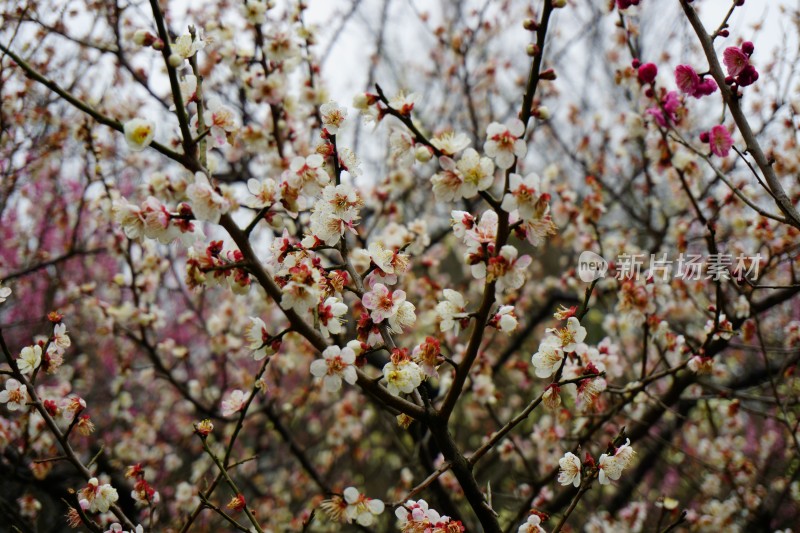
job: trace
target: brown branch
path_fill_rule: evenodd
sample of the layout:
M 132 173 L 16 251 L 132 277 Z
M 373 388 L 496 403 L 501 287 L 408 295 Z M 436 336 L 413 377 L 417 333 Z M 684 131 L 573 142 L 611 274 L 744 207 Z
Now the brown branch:
M 53 418 L 44 407 L 44 403 L 39 397 L 34 386 L 28 378 L 20 372 L 14 359 L 5 341 L 4 337 L 0 330 L 0 347 L 8 362 L 16 379 L 25 386 L 33 406 L 40 414 L 49 430 L 56 439 L 63 451 L 66 458 L 82 476 L 87 481 L 94 476 L 83 463 L 69 443 L 67 435 L 62 432 Z M 109 509 L 123 524 L 127 528 L 134 529 L 134 524 L 117 504 L 112 504 Z
M 99 249 L 85 250 L 78 249 L 70 251 L 54 258 L 25 268 L 19 271 L 10 274 L 0 279 L 4 282 L 26 276 L 45 268 L 52 266 L 77 256 L 85 256 L 99 254 L 107 252 L 104 248 L 97 248 Z
M 159 5 L 159 0 L 149 0 L 158 31 L 159 37 L 163 42 L 163 46 L 161 50 L 165 65 L 168 75 L 173 99 L 176 108 L 175 111 L 178 119 L 182 137 L 182 145 L 185 153 L 190 155 L 193 159 L 196 152 L 196 145 L 193 145 L 188 119 L 181 92 L 176 69 L 170 64 L 170 58 L 172 54 L 169 35 L 165 23 L 163 14 Z
M 31 79 L 43 85 L 73 106 L 90 116 L 96 121 L 121 133 L 124 132 L 123 124 L 116 120 L 104 115 L 79 99 L 53 81 L 40 74 L 26 62 L 4 45 L 0 43 L 0 50 L 10 57 Z M 150 146 L 167 157 L 183 165 L 193 172 L 201 170 L 196 162 L 189 156 L 176 152 L 153 140 Z

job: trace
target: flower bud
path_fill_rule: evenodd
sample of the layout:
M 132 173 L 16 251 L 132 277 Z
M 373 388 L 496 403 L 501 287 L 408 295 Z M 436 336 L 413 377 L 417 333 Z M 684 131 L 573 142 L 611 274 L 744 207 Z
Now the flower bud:
M 543 403 L 548 409 L 556 411 L 561 405 L 560 388 L 554 384 L 547 387 L 543 395 L 542 400 Z
M 183 58 L 179 55 L 175 53 L 174 53 L 169 56 L 169 63 L 171 67 L 176 68 L 180 67 L 183 61 Z
M 432 158 L 433 154 L 432 150 L 428 147 L 422 145 L 417 147 L 415 153 L 415 157 L 418 162 L 424 163 L 428 162 Z
M 533 114 L 535 118 L 546 121 L 550 119 L 551 115 L 548 107 L 544 106 L 540 106 L 534 110 Z
M 141 47 L 143 45 L 148 35 L 148 31 L 141 29 L 135 32 L 133 36 L 133 42 Z
M 528 18 L 523 21 L 523 28 L 528 31 L 534 31 L 538 30 L 539 25 L 538 24 L 535 20 Z
M 637 77 L 639 81 L 643 84 L 650 84 L 654 82 L 659 69 L 657 67 L 654 63 L 645 63 L 638 68 Z
M 552 0 L 553 9 L 554 8 L 562 8 L 566 7 L 568 1 L 564 0 Z
M 754 51 L 754 45 L 751 41 L 746 41 L 741 45 L 741 49 L 748 57 L 751 56 Z
M 541 72 L 540 75 L 540 79 L 552 81 L 558 78 L 557 77 L 555 70 L 551 69 L 547 69 L 547 70 Z

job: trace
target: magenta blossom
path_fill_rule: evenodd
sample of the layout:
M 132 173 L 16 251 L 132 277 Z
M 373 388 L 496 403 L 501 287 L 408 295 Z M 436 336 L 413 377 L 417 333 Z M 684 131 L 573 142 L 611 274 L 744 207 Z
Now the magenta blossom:
M 717 125 L 712 127 L 709 133 L 708 140 L 710 147 L 712 153 L 720 157 L 727 157 L 733 144 L 733 141 L 727 128 L 723 125 Z
M 750 57 L 754 51 L 754 47 L 753 43 L 748 41 L 743 43 L 741 48 L 733 47 L 727 47 L 723 53 L 723 63 L 725 64 L 728 74 L 726 81 L 728 83 L 735 83 L 742 87 L 751 85 L 760 78 L 758 73 L 754 66 L 750 63 Z
M 676 91 L 671 91 L 664 97 L 661 107 L 655 106 L 647 109 L 645 113 L 652 115 L 659 126 L 665 128 L 677 122 L 677 111 L 680 106 L 680 100 Z
M 657 66 L 653 63 L 647 63 L 642 65 L 638 69 L 637 76 L 639 81 L 643 84 L 649 84 L 654 82 L 657 74 L 658 70 Z
M 701 78 L 690 65 L 678 65 L 675 70 L 675 77 L 676 83 L 680 91 L 693 97 L 698 98 L 709 95 L 716 91 L 717 87 L 716 82 L 711 78 Z
M 728 72 L 728 76 L 735 77 L 742 73 L 745 67 L 749 65 L 749 57 L 739 47 L 727 47 L 723 53 L 723 62 Z
M 680 91 L 685 94 L 693 94 L 696 88 L 700 83 L 700 79 L 694 68 L 689 65 L 678 65 L 675 70 L 675 81 Z
M 736 80 L 739 86 L 743 87 L 751 85 L 757 81 L 759 77 L 759 74 L 753 65 L 747 65 L 739 75 Z
M 639 5 L 640 0 L 616 0 L 616 2 L 618 9 L 622 10 L 626 9 L 631 6 Z

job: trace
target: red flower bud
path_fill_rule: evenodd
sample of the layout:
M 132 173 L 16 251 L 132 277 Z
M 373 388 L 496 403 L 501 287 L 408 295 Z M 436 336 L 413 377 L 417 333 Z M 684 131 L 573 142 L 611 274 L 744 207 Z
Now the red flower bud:
M 638 68 L 638 72 L 637 76 L 639 80 L 642 84 L 650 84 L 654 82 L 659 69 L 657 67 L 654 63 L 647 63 L 642 65 Z
M 552 69 L 548 69 L 546 70 L 541 72 L 540 75 L 540 79 L 545 80 L 549 80 L 551 81 L 556 79 L 557 77 L 556 72 Z
M 56 415 L 58 411 L 58 407 L 55 401 L 51 400 L 44 400 L 43 404 L 46 411 L 47 411 L 50 416 L 56 416 Z

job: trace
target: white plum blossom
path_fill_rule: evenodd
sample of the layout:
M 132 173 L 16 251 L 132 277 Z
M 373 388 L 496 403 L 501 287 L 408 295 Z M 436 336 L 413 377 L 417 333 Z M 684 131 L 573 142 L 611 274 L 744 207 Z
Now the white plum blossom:
M 346 320 L 342 318 L 348 311 L 348 306 L 336 297 L 330 297 L 318 306 L 318 315 L 321 333 L 326 339 L 332 334 L 336 335 L 344 331 L 343 322 Z
M 705 327 L 705 332 L 710 335 L 713 334 L 713 338 L 727 340 L 731 339 L 734 334 L 732 323 L 727 318 L 725 314 L 721 313 L 719 316 L 718 325 L 715 325 L 715 320 L 708 320 Z
M 298 45 L 293 38 L 293 34 L 285 28 L 274 26 L 265 37 L 267 45 L 267 55 L 272 61 L 284 63 L 296 58 L 300 53 Z
M 198 171 L 195 175 L 195 182 L 189 185 L 186 190 L 186 194 L 191 203 L 193 215 L 199 220 L 211 222 L 215 224 L 219 222 L 221 215 L 229 211 L 231 206 L 229 200 L 218 193 L 214 190 L 205 174 Z
M 81 499 L 86 501 L 87 507 L 91 512 L 97 512 L 104 513 L 108 511 L 112 504 L 118 500 L 118 495 L 117 490 L 108 484 L 99 484 L 98 479 L 94 477 L 88 480 L 87 486 L 80 491 Z
M 268 6 L 267 2 L 260 0 L 246 0 L 242 6 L 243 15 L 249 22 L 255 25 L 259 25 L 266 22 L 266 13 Z
M 390 135 L 389 139 L 390 149 L 390 154 L 400 167 L 408 167 L 412 165 L 416 157 L 415 142 L 412 136 L 405 129 L 394 129 Z
M 580 486 L 581 464 L 580 459 L 574 454 L 570 452 L 566 452 L 564 456 L 559 461 L 559 471 L 558 482 L 562 485 L 566 486 L 571 484 L 575 487 Z
M 307 157 L 297 156 L 292 159 L 287 176 L 287 181 L 292 187 L 301 191 L 305 194 L 311 196 L 319 195 L 322 189 L 331 182 L 330 176 L 323 167 L 324 159 L 320 154 L 312 154 Z
M 350 183 L 341 183 L 335 186 L 331 185 L 325 187 L 322 192 L 322 199 L 330 205 L 330 208 L 335 215 L 349 222 L 354 221 L 358 219 L 358 211 L 363 205 L 363 201 L 357 192 Z
M 630 439 L 627 439 L 625 444 L 619 447 L 613 455 L 606 454 L 602 454 L 598 462 L 599 473 L 598 478 L 600 484 L 605 485 L 610 483 L 610 480 L 618 480 L 623 470 L 629 466 L 636 454 L 630 446 Z
M 357 379 L 357 373 L 354 365 L 356 358 L 355 352 L 348 346 L 341 348 L 337 346 L 330 346 L 322 352 L 323 359 L 318 359 L 312 362 L 310 369 L 311 374 L 316 377 L 322 378 L 325 389 L 331 392 L 337 392 L 341 387 L 342 380 L 352 385 L 356 383 Z
M 360 493 L 355 487 L 348 487 L 343 492 L 344 499 L 347 504 L 345 515 L 349 523 L 356 522 L 360 525 L 367 527 L 373 525 L 375 521 L 375 517 L 383 513 L 385 506 L 381 500 L 368 498 Z
M 713 371 L 713 358 L 696 355 L 690 358 L 687 364 L 687 368 L 693 372 L 700 374 L 711 374 Z
M 458 170 L 454 161 L 450 157 L 442 156 L 439 161 L 442 171 L 435 174 L 431 177 L 431 181 L 434 194 L 437 201 L 444 202 L 454 201 L 464 197 L 462 190 L 464 182 L 464 178 Z
M 458 334 L 461 320 L 467 316 L 466 305 L 463 295 L 456 291 L 451 289 L 443 289 L 444 300 L 437 303 L 435 310 L 437 316 L 440 320 L 440 331 L 445 332 L 453 329 L 455 334 Z
M 451 225 L 453 228 L 454 235 L 460 240 L 464 241 L 467 231 L 471 229 L 475 223 L 475 219 L 469 212 L 455 210 L 451 212 Z
M 507 125 L 503 125 L 493 121 L 487 128 L 487 139 L 484 145 L 484 150 L 486 154 L 494 159 L 497 166 L 504 170 L 508 169 L 514 164 L 515 158 L 520 158 L 525 156 L 527 152 L 527 145 L 522 137 L 525 131 L 525 125 L 518 119 L 514 119 Z
M 282 288 L 282 297 L 280 305 L 284 310 L 293 309 L 299 313 L 305 313 L 314 306 L 318 299 L 318 290 L 312 286 L 294 281 L 291 281 Z
M 546 533 L 546 530 L 541 527 L 541 517 L 535 513 L 531 513 L 528 517 L 525 523 L 524 523 L 518 528 L 517 533 Z
M 515 313 L 515 308 L 511 305 L 502 305 L 492 318 L 490 322 L 492 324 L 499 330 L 504 333 L 510 334 L 512 332 L 517 328 L 518 322 Z
M 282 298 L 280 304 L 283 309 L 293 309 L 299 313 L 303 314 L 316 307 L 319 302 L 319 290 L 316 283 L 320 277 L 318 270 L 311 265 L 308 257 L 302 257 L 298 254 L 288 254 L 282 264 L 281 274 L 285 273 L 289 275 L 289 280 L 282 288 Z
M 405 93 L 404 91 L 400 91 L 390 100 L 389 105 L 398 112 L 403 115 L 409 115 L 419 98 L 416 93 Z
M 0 391 L 0 402 L 5 404 L 9 411 L 14 411 L 23 409 L 30 399 L 26 388 L 18 380 L 11 378 L 5 382 L 5 390 Z
M 480 248 L 482 244 L 493 244 L 496 239 L 497 228 L 499 219 L 497 213 L 493 210 L 487 210 L 481 216 L 478 224 L 469 229 L 465 233 L 465 243 L 469 249 Z
M 197 97 L 197 77 L 194 75 L 185 75 L 179 82 L 179 87 L 183 103 L 187 105 L 191 102 L 196 101 Z
M 324 128 L 330 135 L 336 135 L 347 117 L 347 111 L 345 108 L 338 106 L 335 102 L 331 101 L 321 105 L 319 109 Z
M 112 211 L 115 221 L 122 226 L 123 231 L 128 239 L 135 240 L 145 236 L 145 217 L 143 212 L 138 205 L 127 202 L 124 198 L 115 200 L 112 206 Z
M 412 360 L 420 366 L 427 377 L 439 377 L 438 371 L 438 367 L 444 360 L 441 354 L 441 347 L 439 341 L 432 337 L 427 337 L 424 342 L 414 347 L 411 354 Z
M 391 291 L 383 284 L 377 283 L 373 286 L 371 291 L 365 293 L 362 298 L 362 302 L 365 308 L 371 311 L 370 316 L 373 322 L 377 324 L 396 315 L 405 299 L 406 295 L 404 291 L 400 290 Z
M 540 178 L 535 174 L 531 173 L 524 177 L 524 178 L 518 174 L 511 174 L 509 177 L 509 192 L 505 194 L 501 205 L 502 209 L 508 212 L 517 210 L 521 219 L 526 222 L 531 222 L 539 220 L 545 215 L 549 206 L 549 195 L 540 193 Z
M 310 219 L 310 229 L 312 235 L 329 246 L 334 246 L 348 229 L 355 232 L 354 225 L 359 219 L 359 208 L 364 204 L 350 184 L 340 184 L 335 186 L 329 185 L 324 188 L 322 198 L 315 203 Z
M 134 529 L 129 532 L 124 530 L 122 526 L 118 523 L 114 523 L 103 533 L 144 533 L 144 527 L 140 524 L 136 525 Z
M 480 157 L 475 149 L 467 149 L 457 163 L 449 157 L 445 156 L 440 157 L 439 161 L 442 171 L 434 175 L 431 179 L 433 190 L 437 200 L 442 201 L 451 201 L 463 198 L 472 198 L 480 191 L 488 189 L 494 181 L 494 165 L 488 157 Z
M 587 333 L 586 329 L 580 325 L 580 321 L 575 317 L 569 317 L 565 328 L 549 328 L 545 331 L 556 336 L 561 344 L 561 349 L 567 353 L 576 351 L 579 344 L 583 342 L 586 337 Z
M 247 183 L 247 188 L 251 195 L 246 201 L 247 206 L 258 209 L 264 207 L 273 205 L 279 202 L 281 197 L 281 191 L 277 182 L 270 178 L 265 178 L 260 180 L 255 178 L 250 178 Z
M 19 357 L 17 360 L 17 365 L 21 374 L 32 374 L 36 368 L 40 366 L 42 358 L 42 347 L 37 344 L 37 345 L 28 346 L 22 349 Z
M 417 501 L 409 500 L 395 510 L 395 515 L 398 520 L 398 528 L 404 533 L 414 533 L 440 531 L 447 531 L 443 529 L 432 529 L 442 522 L 449 523 L 451 518 L 443 517 L 435 510 L 429 507 L 428 503 L 421 499 Z
M 556 336 L 548 335 L 542 341 L 537 352 L 533 354 L 532 359 L 536 375 L 541 378 L 546 378 L 551 376 L 556 373 L 563 360 L 564 354 L 562 350 L 560 341 Z
M 410 302 L 406 300 L 401 303 L 396 314 L 388 319 L 389 328 L 392 333 L 399 334 L 403 332 L 404 328 L 413 326 L 416 321 L 416 307 Z
M 410 263 L 408 255 L 407 255 L 386 247 L 382 241 L 373 241 L 368 248 L 369 257 L 376 267 L 365 279 L 366 286 L 372 286 L 378 282 L 388 285 L 392 285 L 398 282 L 398 275 L 406 272 L 410 267 Z
M 242 390 L 236 389 L 229 394 L 226 400 L 223 400 L 221 404 L 222 411 L 222 415 L 226 417 L 230 416 L 239 411 L 243 408 L 247 399 L 246 395 Z
M 274 353 L 272 346 L 268 342 L 270 336 L 267 330 L 266 325 L 263 320 L 257 317 L 249 317 L 249 323 L 244 326 L 244 332 L 245 340 L 249 343 L 248 348 L 253 351 L 253 356 L 255 360 L 262 360 L 268 355 Z
M 5 302 L 7 298 L 11 295 L 12 291 L 9 287 L 3 287 L 1 282 L 0 285 L 0 304 Z
M 500 250 L 498 255 L 489 259 L 489 263 L 485 271 L 488 281 L 497 281 L 496 287 L 499 292 L 508 289 L 517 290 L 525 283 L 525 273 L 532 261 L 531 257 L 527 255 L 518 258 L 518 251 L 513 245 L 504 245 Z
M 463 178 L 462 196 L 466 198 L 471 198 L 479 191 L 487 190 L 494 183 L 494 174 L 495 166 L 490 158 L 480 156 L 476 150 L 469 148 L 463 153 L 456 166 Z
M 152 143 L 155 135 L 155 123 L 150 120 L 139 118 L 135 118 L 128 121 L 124 124 L 123 130 L 126 142 L 130 150 L 137 152 L 143 150 Z
M 479 374 L 473 377 L 472 391 L 477 401 L 482 405 L 493 405 L 497 400 L 495 393 L 496 387 L 491 376 L 486 374 Z
M 60 323 L 55 325 L 54 329 L 53 338 L 53 343 L 56 347 L 59 352 L 62 352 L 71 346 L 71 341 L 70 337 L 66 334 L 66 324 Z
M 314 247 L 314 237 L 326 245 L 331 247 L 336 245 L 349 227 L 348 221 L 336 216 L 328 203 L 323 200 L 319 200 L 314 206 L 309 221 L 309 228 L 312 237 L 308 242 L 304 239 L 303 244 L 309 247 Z
M 343 170 L 353 177 L 357 177 L 361 175 L 362 171 L 360 167 L 360 160 L 352 150 L 346 147 L 344 147 L 339 149 L 339 163 Z M 343 172 L 342 175 L 342 180 L 346 179 L 345 176 L 348 175 Z
M 207 112 L 206 125 L 210 130 L 210 135 L 213 140 L 215 146 L 220 147 L 231 142 L 233 134 L 239 129 L 239 123 L 237 118 L 233 109 L 223 104 L 219 98 L 215 97 L 209 100 L 206 108 Z
M 398 395 L 401 393 L 408 394 L 421 384 L 425 375 L 421 367 L 407 357 L 398 357 L 393 355 L 391 361 L 384 366 L 383 371 L 383 375 L 387 382 L 387 390 L 394 395 Z
M 463 150 L 469 146 L 471 142 L 466 134 L 462 133 L 457 133 L 451 130 L 449 130 L 434 136 L 431 140 L 431 144 L 447 156 L 451 156 Z
M 197 51 L 201 50 L 205 47 L 206 43 L 199 38 L 193 39 L 192 35 L 187 32 L 176 39 L 171 48 L 172 52 L 185 59 L 192 57 Z

